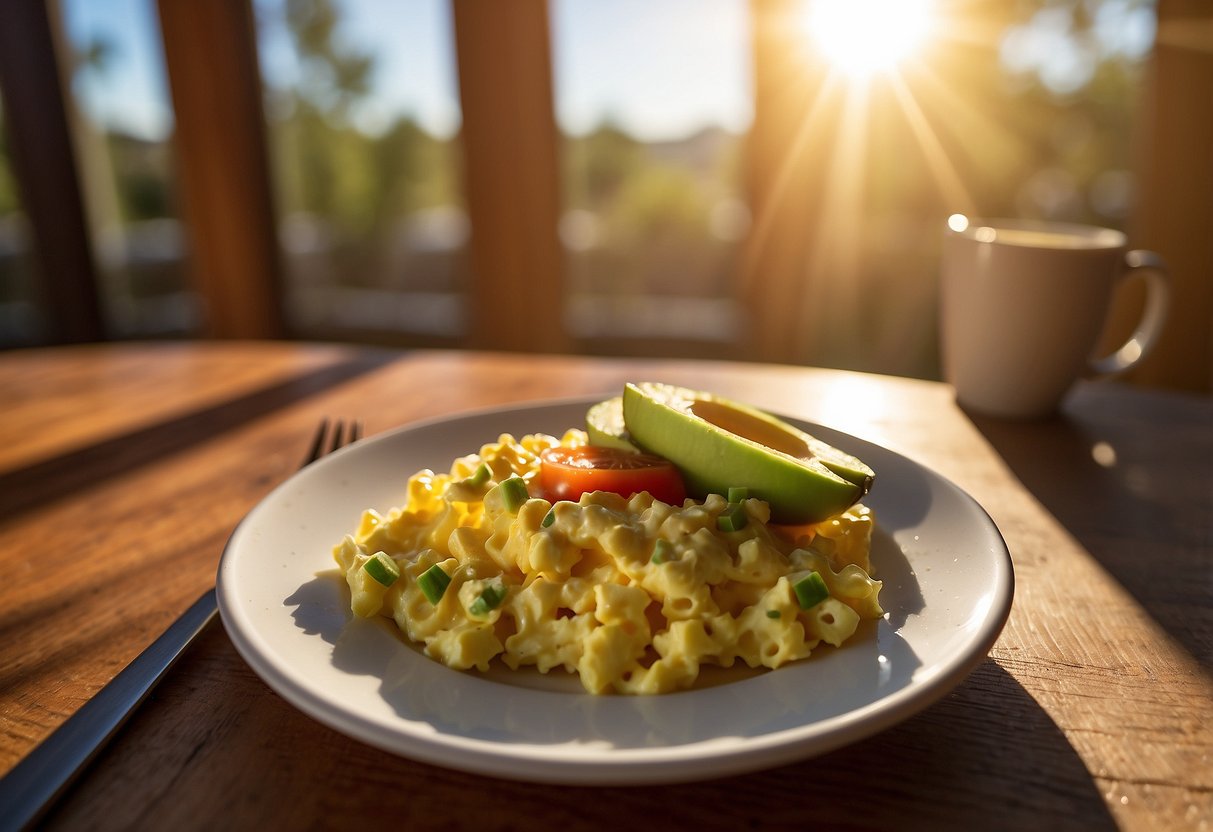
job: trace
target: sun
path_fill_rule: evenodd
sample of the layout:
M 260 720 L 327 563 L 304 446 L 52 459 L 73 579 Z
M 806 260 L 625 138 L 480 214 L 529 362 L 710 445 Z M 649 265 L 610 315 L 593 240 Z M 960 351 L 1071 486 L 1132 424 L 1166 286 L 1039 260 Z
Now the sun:
M 832 66 L 851 77 L 859 79 L 894 70 L 899 64 L 922 49 L 932 35 L 936 20 L 933 0 L 810 0 L 803 19 L 804 26 L 816 47 Z

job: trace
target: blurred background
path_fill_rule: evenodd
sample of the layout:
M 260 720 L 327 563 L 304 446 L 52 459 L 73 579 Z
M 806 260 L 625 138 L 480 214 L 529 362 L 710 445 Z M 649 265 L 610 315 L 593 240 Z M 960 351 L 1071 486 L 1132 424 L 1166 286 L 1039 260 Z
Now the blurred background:
M 1172 263 L 1176 307 L 1167 336 L 1135 377 L 1142 384 L 1208 392 L 1213 381 L 1213 4 L 1199 0 L 449 0 L 13 0 L 0 14 L 0 349 L 90 340 L 277 337 L 391 345 L 751 359 L 937 378 L 937 276 L 942 223 L 952 213 L 1058 219 L 1119 228 Z M 1141 300 L 1130 291 L 1118 301 L 1108 342 L 1128 329 Z

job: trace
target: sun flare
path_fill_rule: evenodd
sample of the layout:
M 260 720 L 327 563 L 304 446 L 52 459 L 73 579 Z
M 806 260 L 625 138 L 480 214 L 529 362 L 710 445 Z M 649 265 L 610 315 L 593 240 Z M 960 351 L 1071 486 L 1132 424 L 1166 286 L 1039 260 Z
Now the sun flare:
M 804 25 L 813 42 L 830 64 L 852 78 L 864 78 L 894 69 L 901 62 L 919 51 L 931 37 L 936 20 L 933 0 L 812 0 L 806 9 Z

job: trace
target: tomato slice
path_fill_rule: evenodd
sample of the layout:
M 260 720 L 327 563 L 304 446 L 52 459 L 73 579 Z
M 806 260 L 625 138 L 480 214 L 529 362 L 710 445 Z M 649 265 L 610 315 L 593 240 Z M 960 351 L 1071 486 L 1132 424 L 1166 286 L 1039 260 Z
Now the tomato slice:
M 654 455 L 598 446 L 582 446 L 572 448 L 564 447 L 549 448 L 541 453 L 540 485 L 547 499 L 577 501 L 582 494 L 597 491 L 613 492 L 627 498 L 646 490 L 656 499 L 680 507 L 687 495 L 679 470 L 666 459 Z

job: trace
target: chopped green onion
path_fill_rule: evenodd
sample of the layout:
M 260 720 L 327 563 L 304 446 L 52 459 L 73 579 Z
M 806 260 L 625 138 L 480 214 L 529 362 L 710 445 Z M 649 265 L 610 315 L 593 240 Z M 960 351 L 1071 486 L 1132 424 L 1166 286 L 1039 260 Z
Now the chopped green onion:
M 383 552 L 376 552 L 363 565 L 363 569 L 376 581 L 386 587 L 391 587 L 400 576 L 399 568 L 395 561 Z
M 781 616 L 781 612 L 778 610 L 766 610 L 766 616 L 771 619 L 779 619 Z
M 654 564 L 661 564 L 672 558 L 674 554 L 674 548 L 672 543 L 664 539 L 657 539 L 651 559 Z
M 438 564 L 434 564 L 417 578 L 417 584 L 429 602 L 435 605 L 440 601 L 451 581 L 450 577 L 445 572 Z
M 500 484 L 502 498 L 507 511 L 515 514 L 529 498 L 525 481 L 521 478 L 515 476 L 507 479 Z
M 555 522 L 556 518 L 554 512 L 554 506 L 545 516 L 541 522 L 541 527 L 546 528 L 551 526 Z
M 477 486 L 481 486 L 487 483 L 491 477 L 492 472 L 487 463 L 482 462 L 473 474 L 467 478 L 468 485 Z
M 728 506 L 728 508 L 717 517 L 717 527 L 721 530 L 729 532 L 734 532 L 745 528 L 748 523 L 748 517 L 745 511 L 744 506 L 739 503 L 733 503 Z
M 501 583 L 494 583 L 488 585 L 473 602 L 468 609 L 471 614 L 477 616 L 484 616 L 490 611 L 497 608 L 507 596 L 508 592 L 507 588 Z
M 729 503 L 737 503 L 749 497 L 749 489 L 745 487 L 730 487 L 728 490 L 727 499 Z
M 802 609 L 808 610 L 826 600 L 829 596 L 829 591 L 824 581 L 819 573 L 814 571 L 797 581 L 793 586 L 798 602 Z

